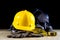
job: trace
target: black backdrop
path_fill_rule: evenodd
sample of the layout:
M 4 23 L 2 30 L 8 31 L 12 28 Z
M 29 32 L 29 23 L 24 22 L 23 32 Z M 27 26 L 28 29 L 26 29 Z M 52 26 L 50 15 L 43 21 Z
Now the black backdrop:
M 9 28 L 9 27 L 11 24 L 13 20 L 14 16 L 16 13 L 17 12 L 21 10 L 27 9 L 28 10 L 32 12 L 34 12 L 34 9 L 37 8 L 41 9 L 44 13 L 47 13 L 50 17 L 50 22 L 54 29 L 60 29 L 60 24 L 59 26 L 60 20 L 59 16 L 60 18 L 59 12 L 60 14 L 59 9 L 59 3 L 53 2 L 47 2 L 33 1 L 25 1 L 27 2 L 23 1 L 0 1 L 1 2 L 0 5 L 0 29 L 5 29 Z

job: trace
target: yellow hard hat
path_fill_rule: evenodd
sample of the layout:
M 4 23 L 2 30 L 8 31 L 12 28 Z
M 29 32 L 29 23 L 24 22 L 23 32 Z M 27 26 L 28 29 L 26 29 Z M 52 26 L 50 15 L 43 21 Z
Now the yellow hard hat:
M 14 28 L 18 29 L 19 30 L 32 31 L 34 28 L 35 30 L 35 19 L 34 15 L 30 12 L 26 10 L 21 11 L 17 12 L 15 16 L 12 24 Z

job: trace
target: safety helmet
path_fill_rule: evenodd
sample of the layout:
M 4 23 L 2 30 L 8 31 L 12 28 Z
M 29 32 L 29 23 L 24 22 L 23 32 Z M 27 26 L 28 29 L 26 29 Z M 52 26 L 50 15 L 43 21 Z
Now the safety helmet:
M 15 16 L 14 17 L 13 23 L 12 24 L 15 29 L 21 30 L 30 31 L 34 29 L 35 29 L 35 19 L 34 15 L 30 12 L 26 10 L 22 10 L 22 11 L 17 12 Z

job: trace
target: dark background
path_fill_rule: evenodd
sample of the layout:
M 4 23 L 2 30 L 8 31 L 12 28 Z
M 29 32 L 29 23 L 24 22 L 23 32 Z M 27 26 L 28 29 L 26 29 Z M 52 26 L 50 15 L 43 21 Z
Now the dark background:
M 51 1 L 46 2 L 48 1 L 45 2 L 41 1 L 43 2 L 39 1 L 31 1 L 27 0 L 29 1 L 0 1 L 0 29 L 8 29 L 11 24 L 13 20 L 14 16 L 16 13 L 17 12 L 21 10 L 25 10 L 24 9 L 28 10 L 32 12 L 34 12 L 35 8 L 39 8 L 41 10 L 45 13 L 47 13 L 50 17 L 50 22 L 54 29 L 60 29 L 60 24 L 59 26 L 60 22 L 60 16 L 59 12 L 60 14 L 59 9 L 60 11 L 59 6 L 59 2 L 53 2 L 55 1 L 51 2 L 53 1 L 49 2 Z

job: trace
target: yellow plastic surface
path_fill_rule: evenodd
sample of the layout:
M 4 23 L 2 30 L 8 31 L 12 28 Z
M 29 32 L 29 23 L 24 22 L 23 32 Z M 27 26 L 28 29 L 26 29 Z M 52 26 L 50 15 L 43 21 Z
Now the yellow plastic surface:
M 19 30 L 29 31 L 33 31 L 31 30 L 35 29 L 35 19 L 34 15 L 30 12 L 26 10 L 22 10 L 24 11 L 20 11 L 17 13 L 16 14 L 14 18 L 13 23 L 12 22 L 13 27 Z
M 41 34 L 45 36 L 47 36 L 47 32 L 46 31 L 41 29 L 42 28 L 35 28 L 35 29 L 31 31 L 35 34 Z

